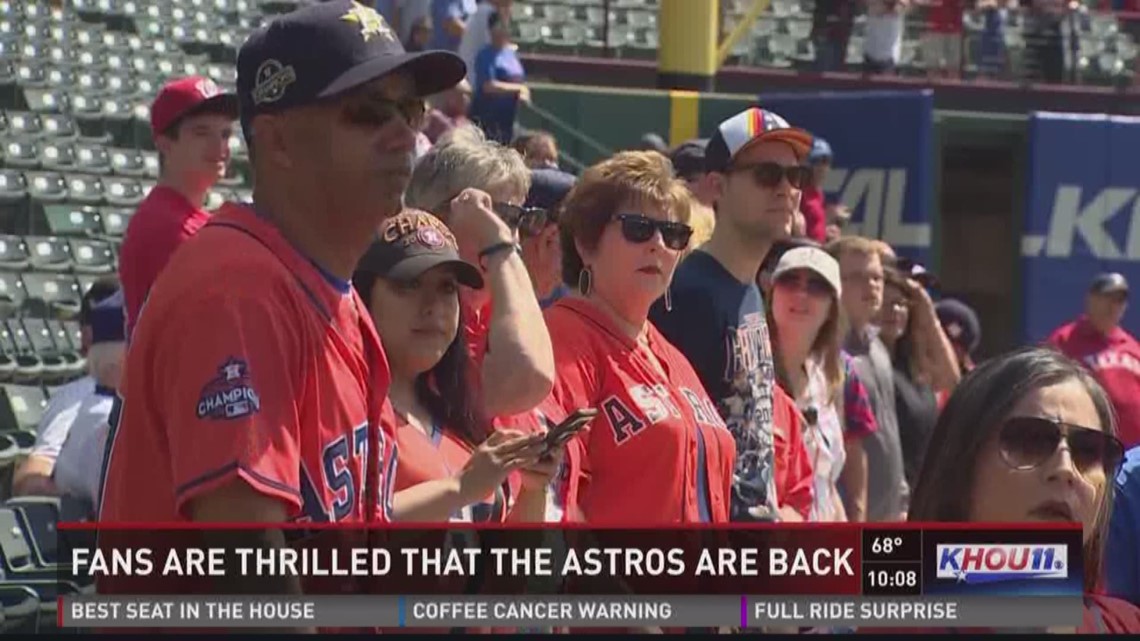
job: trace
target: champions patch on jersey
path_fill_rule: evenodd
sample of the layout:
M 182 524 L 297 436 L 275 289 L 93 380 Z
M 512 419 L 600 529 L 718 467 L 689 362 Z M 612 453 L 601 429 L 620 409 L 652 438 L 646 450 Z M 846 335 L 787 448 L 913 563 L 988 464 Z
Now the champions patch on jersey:
M 245 361 L 231 357 L 218 368 L 218 376 L 208 381 L 203 388 L 198 401 L 196 414 L 199 419 L 236 419 L 256 413 L 260 410 L 260 398 L 252 386 L 247 365 Z

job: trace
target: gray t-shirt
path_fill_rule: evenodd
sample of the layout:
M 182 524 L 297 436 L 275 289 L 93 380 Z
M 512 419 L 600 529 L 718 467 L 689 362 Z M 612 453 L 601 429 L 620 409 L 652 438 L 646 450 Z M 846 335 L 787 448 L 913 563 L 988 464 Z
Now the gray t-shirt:
M 909 500 L 909 488 L 906 482 L 895 400 L 893 369 L 889 353 L 875 330 L 869 328 L 861 333 L 852 333 L 847 340 L 846 349 L 852 357 L 852 364 L 859 379 L 866 387 L 872 411 L 878 424 L 878 430 L 863 440 L 868 462 L 868 482 L 867 521 L 896 520 L 907 508 Z

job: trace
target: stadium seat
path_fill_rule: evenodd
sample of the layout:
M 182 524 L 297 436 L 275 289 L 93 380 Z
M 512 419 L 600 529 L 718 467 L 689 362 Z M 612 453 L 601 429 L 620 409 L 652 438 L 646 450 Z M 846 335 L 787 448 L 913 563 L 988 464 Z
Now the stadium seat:
M 46 140 L 40 146 L 38 157 L 39 163 L 43 168 L 52 171 L 64 172 L 74 170 L 77 164 L 74 145 L 70 142 L 65 140 Z
M 51 203 L 62 202 L 68 198 L 68 185 L 63 175 L 57 172 L 37 171 L 25 172 L 28 193 L 32 200 L 39 203 Z
M 47 235 L 58 236 L 94 236 L 102 233 L 102 221 L 98 210 L 94 207 L 65 204 L 63 205 L 55 205 L 44 208 L 44 223 L 43 228 Z
M 112 169 L 112 162 L 104 145 L 93 143 L 81 142 L 76 144 L 75 149 L 78 170 L 86 173 L 101 174 L 108 174 Z
M 1 470 L 15 463 L 18 457 L 22 455 L 19 447 L 14 438 L 8 432 L 0 432 L 0 470 Z
M 144 165 L 144 173 L 145 177 L 156 180 L 159 176 L 160 170 L 159 154 L 155 151 L 145 150 L 141 152 Z
M 130 220 L 134 213 L 133 209 L 115 207 L 102 209 L 102 216 L 103 234 L 113 238 L 121 238 L 125 233 Z
M 104 192 L 107 203 L 122 207 L 135 207 L 146 195 L 139 181 L 129 178 L 116 176 L 107 178 L 104 187 Z
M 103 91 L 110 95 L 134 95 L 137 91 L 137 84 L 131 75 L 126 73 L 115 73 L 107 72 L 102 74 L 104 86 Z
M 77 85 L 77 80 L 73 71 L 69 68 L 61 65 L 67 64 L 66 61 L 58 64 L 54 63 L 47 71 L 46 76 L 46 81 L 48 86 L 56 90 L 69 91 Z
M 68 188 L 68 200 L 72 202 L 83 204 L 99 204 L 103 201 L 102 184 L 99 177 L 81 174 L 71 174 L 66 177 Z
M 4 506 L 15 511 L 27 536 L 37 565 L 46 569 L 58 569 L 61 564 L 56 526 L 64 512 L 60 497 L 42 496 L 22 496 L 11 498 L 4 502 Z
M 10 217 L 24 213 L 28 193 L 26 179 L 20 171 L 13 169 L 0 169 L 0 208 L 5 216 Z M 10 227 L 11 220 L 0 220 L 0 227 Z
M 115 255 L 109 242 L 91 239 L 73 238 L 69 240 L 74 263 L 74 268 L 77 273 L 98 274 L 106 274 L 115 271 Z
M 0 574 L 10 581 L 14 580 L 21 574 L 36 572 L 35 560 L 32 549 L 21 527 L 19 518 L 13 509 L 5 507 L 0 507 Z
M 16 73 L 16 66 L 14 62 L 3 57 L 3 41 L 0 39 L 0 87 L 11 86 L 17 84 L 18 80 Z M 0 107 L 16 106 L 12 105 L 5 104 Z
M 0 271 L 0 317 L 9 317 L 17 313 L 24 305 L 27 297 L 23 282 L 18 273 L 7 271 Z
M 92 120 L 101 116 L 103 109 L 103 100 L 96 94 L 97 90 L 91 90 L 81 89 L 73 93 L 70 100 L 70 109 L 72 114 L 78 119 Z
M 39 148 L 33 140 L 16 138 L 8 141 L 4 148 L 4 162 L 6 166 L 24 169 L 34 169 L 39 167 L 41 163 L 40 157 Z
M 61 349 L 57 346 L 50 329 L 42 318 L 26 317 L 21 322 L 24 333 L 41 365 L 41 381 L 61 381 L 74 370 L 73 365 L 77 359 L 76 355 Z
M 37 114 L 19 111 L 7 112 L 8 133 L 11 135 L 27 137 L 37 137 L 43 133 L 43 125 L 41 119 Z
M 52 236 L 28 236 L 26 239 L 30 261 L 30 267 L 33 269 L 49 271 L 65 271 L 71 269 L 73 264 L 69 246 L 66 239 Z
M 22 270 L 27 268 L 29 264 L 27 246 L 22 237 L 14 235 L 0 235 L 0 269 L 16 271 Z
M 14 583 L 0 583 L 0 633 L 12 635 L 35 634 L 40 632 L 39 620 L 41 616 L 42 604 L 36 592 L 30 586 Z
M 46 319 L 45 323 L 59 351 L 64 358 L 66 365 L 65 379 L 70 380 L 83 375 L 86 369 L 86 360 L 80 352 L 81 344 L 78 340 L 73 340 L 64 322 L 56 319 Z
M 77 136 L 79 132 L 75 119 L 70 114 L 61 114 L 51 113 L 41 115 L 41 121 L 44 135 L 57 139 L 71 139 Z
M 44 271 L 30 271 L 21 275 L 26 296 L 24 306 L 31 314 L 46 318 L 72 318 L 78 313 L 82 294 L 80 287 L 74 276 L 64 273 Z M 69 255 L 66 264 L 70 267 L 71 262 Z
M 146 175 L 147 169 L 141 152 L 137 149 L 121 148 L 113 148 L 108 151 L 110 157 L 112 170 L 115 174 L 133 177 L 141 177 Z
M 0 387 L 4 401 L 0 401 L 0 431 L 29 430 L 37 426 L 46 406 L 46 398 L 40 386 L 12 384 L 7 384 Z M 22 357 L 30 357 L 18 364 L 17 376 L 31 371 L 33 363 L 39 363 L 31 352 L 16 355 Z M 30 349 L 30 345 L 24 345 L 23 348 Z
M 21 87 L 28 88 L 44 87 L 47 83 L 47 69 L 44 64 L 37 62 L 24 60 L 15 66 L 15 73 L 18 83 Z
M 78 350 L 83 340 L 81 328 L 77 320 L 65 320 L 60 323 L 67 333 L 69 339 L 74 349 Z M 84 294 L 88 290 L 80 288 Z

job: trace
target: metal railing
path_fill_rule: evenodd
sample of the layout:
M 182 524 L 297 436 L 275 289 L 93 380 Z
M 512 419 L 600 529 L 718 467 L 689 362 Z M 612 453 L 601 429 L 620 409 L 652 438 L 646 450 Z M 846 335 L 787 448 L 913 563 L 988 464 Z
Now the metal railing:
M 937 33 L 926 8 L 913 7 L 904 14 L 902 34 L 890 74 L 909 76 L 943 76 L 966 80 L 1091 85 L 1124 87 L 1132 85 L 1137 74 L 1140 13 L 1107 11 L 1098 6 L 1050 17 L 1032 9 L 1004 8 L 975 9 L 964 13 L 961 29 Z M 754 7 L 755 0 L 721 0 L 721 31 L 729 65 L 780 68 L 808 72 L 863 72 L 867 36 L 877 37 L 876 29 L 864 14 L 855 16 L 845 37 L 826 36 L 814 23 L 811 0 L 771 0 L 759 19 L 746 28 L 736 29 Z M 527 2 L 520 0 L 512 13 L 517 40 L 524 51 L 572 56 L 641 59 L 657 58 L 657 0 L 538 0 Z M 733 42 L 729 37 L 735 31 L 744 32 Z

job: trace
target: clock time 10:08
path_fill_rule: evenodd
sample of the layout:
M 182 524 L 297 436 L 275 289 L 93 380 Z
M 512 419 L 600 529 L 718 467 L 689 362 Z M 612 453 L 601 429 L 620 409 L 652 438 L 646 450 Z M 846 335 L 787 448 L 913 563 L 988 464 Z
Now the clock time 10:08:
M 913 563 L 870 563 L 863 566 L 863 593 L 869 595 L 921 595 L 920 576 L 920 565 Z

